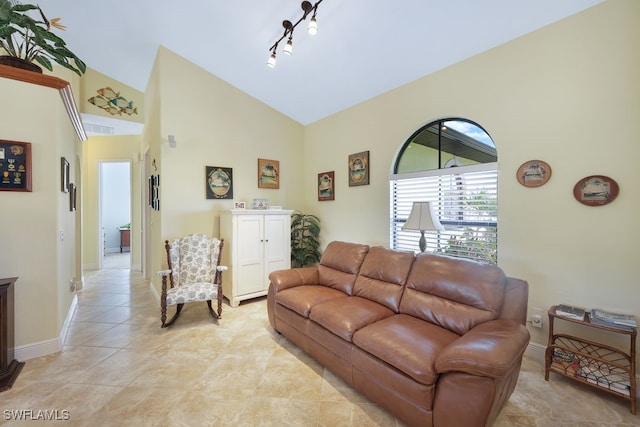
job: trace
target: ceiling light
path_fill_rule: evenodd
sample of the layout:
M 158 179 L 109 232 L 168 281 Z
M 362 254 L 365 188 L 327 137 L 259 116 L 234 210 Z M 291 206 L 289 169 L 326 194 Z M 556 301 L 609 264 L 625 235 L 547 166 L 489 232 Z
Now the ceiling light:
M 319 0 L 314 4 L 305 0 L 300 4 L 303 11 L 302 15 L 294 24 L 288 20 L 283 21 L 282 24 L 284 31 L 282 35 L 268 50 L 273 53 L 266 64 L 271 68 L 275 67 L 276 59 L 276 52 L 279 42 L 288 36 L 288 40 L 283 50 L 284 53 L 288 55 L 292 55 L 292 42 L 293 32 L 298 24 L 303 21 L 306 20 L 307 16 L 313 12 L 308 28 L 308 33 L 314 35 L 318 32 L 318 28 L 316 19 L 317 7 L 324 0 Z
M 292 37 L 291 34 L 287 42 L 287 43 L 283 49 L 283 52 L 288 55 L 292 55 Z
M 315 14 L 314 15 L 311 19 L 307 30 L 310 35 L 316 35 L 318 32 L 318 28 L 316 19 Z
M 274 68 L 276 64 L 276 55 L 275 50 L 270 57 L 267 62 L 267 66 L 271 68 Z

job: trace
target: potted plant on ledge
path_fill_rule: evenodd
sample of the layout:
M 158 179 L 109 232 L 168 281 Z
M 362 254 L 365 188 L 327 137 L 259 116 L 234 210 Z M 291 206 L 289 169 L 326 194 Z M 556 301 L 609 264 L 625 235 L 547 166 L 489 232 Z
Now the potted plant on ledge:
M 52 71 L 52 61 L 81 75 L 86 71 L 86 64 L 67 48 L 65 41 L 50 31 L 52 26 L 61 30 L 66 28 L 59 23 L 59 18 L 47 19 L 39 6 L 8 0 L 0 0 L 0 64 L 26 69 L 41 73 L 42 69 L 38 65 Z

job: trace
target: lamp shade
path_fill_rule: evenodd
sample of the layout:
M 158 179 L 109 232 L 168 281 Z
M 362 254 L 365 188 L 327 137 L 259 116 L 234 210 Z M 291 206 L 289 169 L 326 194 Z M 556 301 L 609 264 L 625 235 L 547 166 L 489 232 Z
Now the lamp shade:
M 434 212 L 433 207 L 430 202 L 413 202 L 412 209 L 408 219 L 402 227 L 403 230 L 409 230 L 432 231 L 444 230 L 444 228 L 439 221 Z

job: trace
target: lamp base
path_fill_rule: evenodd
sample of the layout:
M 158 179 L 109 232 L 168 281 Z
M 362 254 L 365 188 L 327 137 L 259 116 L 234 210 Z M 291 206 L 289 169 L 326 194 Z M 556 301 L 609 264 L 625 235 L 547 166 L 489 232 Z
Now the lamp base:
M 422 231 L 421 229 L 421 236 L 419 240 L 419 247 L 421 252 L 425 252 L 426 248 L 426 240 L 423 229 Z

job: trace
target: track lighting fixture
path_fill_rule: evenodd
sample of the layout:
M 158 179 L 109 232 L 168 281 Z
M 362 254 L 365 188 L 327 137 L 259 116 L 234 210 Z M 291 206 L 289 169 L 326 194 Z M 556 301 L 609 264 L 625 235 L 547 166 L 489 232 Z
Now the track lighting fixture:
M 319 0 L 314 4 L 306 0 L 302 2 L 301 7 L 303 11 L 303 14 L 294 25 L 290 20 L 285 20 L 281 23 L 284 28 L 284 32 L 280 38 L 269 48 L 271 55 L 267 63 L 270 68 L 274 68 L 276 64 L 276 52 L 279 44 L 285 37 L 289 36 L 283 51 L 286 55 L 292 55 L 293 50 L 293 31 L 300 22 L 304 21 L 311 12 L 313 12 L 308 28 L 308 33 L 311 35 L 315 35 L 318 31 L 316 16 L 318 5 L 324 0 Z

